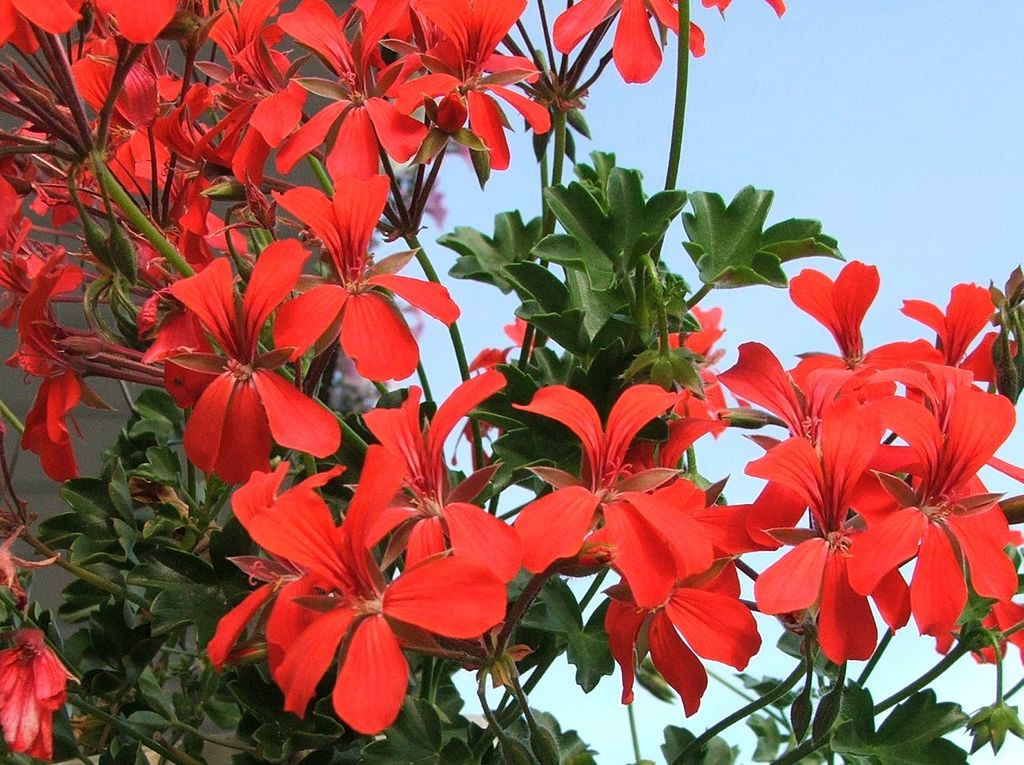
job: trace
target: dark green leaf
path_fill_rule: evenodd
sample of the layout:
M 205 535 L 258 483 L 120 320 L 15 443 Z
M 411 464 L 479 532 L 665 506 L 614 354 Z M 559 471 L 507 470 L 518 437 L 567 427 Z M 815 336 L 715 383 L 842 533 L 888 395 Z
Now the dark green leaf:
M 493 237 L 489 237 L 474 229 L 466 227 L 456 227 L 453 233 L 439 237 L 438 243 L 453 250 L 460 256 L 449 273 L 455 278 L 476 280 L 496 286 L 504 292 L 510 292 L 513 287 L 506 272 L 508 266 L 525 261 L 539 239 L 541 220 L 535 217 L 524 225 L 519 211 L 500 213 L 495 218 L 495 231 Z
M 602 677 L 613 674 L 614 662 L 608 646 L 608 637 L 603 626 L 607 607 L 607 601 L 591 615 L 584 629 L 570 632 L 567 650 L 567 661 L 576 667 L 576 682 L 584 692 L 588 693 L 594 689 Z

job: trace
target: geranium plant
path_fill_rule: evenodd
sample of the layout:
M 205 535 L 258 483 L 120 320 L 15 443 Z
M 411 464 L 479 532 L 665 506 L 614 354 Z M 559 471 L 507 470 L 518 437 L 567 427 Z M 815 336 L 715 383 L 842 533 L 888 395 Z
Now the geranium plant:
M 686 0 L 357 0 L 47 0 L 0 0 L 0 308 L 0 322 L 17 341 L 8 362 L 36 386 L 35 404 L 23 414 L 0 402 L 0 720 L 3 761 L 72 760 L 131 765 L 151 755 L 162 762 L 528 764 L 595 763 L 596 752 L 528 698 L 554 662 L 573 664 L 580 694 L 619 681 L 627 705 L 639 686 L 694 715 L 708 690 L 708 663 L 744 670 L 757 653 L 777 651 L 783 678 L 748 678 L 749 703 L 702 731 L 671 725 L 657 744 L 672 765 L 744 761 L 729 730 L 744 720 L 758 736 L 756 760 L 776 763 L 962 763 L 969 754 L 944 736 L 966 726 L 977 748 L 1024 732 L 1001 678 L 1009 643 L 1024 649 L 1024 609 L 1017 596 L 1024 498 L 990 491 L 979 474 L 987 465 L 1020 483 L 1024 471 L 1001 456 L 1024 382 L 1024 275 L 1019 268 L 997 285 L 955 284 L 945 307 L 908 298 L 902 312 L 923 326 L 906 340 L 871 348 L 860 330 L 881 283 L 876 267 L 852 260 L 834 278 L 794 260 L 843 257 L 816 219 L 769 220 L 773 192 L 748 186 L 731 198 L 678 187 L 690 55 L 705 55 L 705 38 Z M 662 66 L 665 46 L 675 51 L 676 87 L 666 179 L 659 185 L 602 151 L 578 153 L 591 86 L 604 76 L 645 84 Z M 735 364 L 720 370 L 723 312 L 712 306 L 718 289 L 777 287 L 835 337 L 834 353 L 810 349 L 792 366 L 761 342 L 742 343 Z M 481 187 L 515 162 L 540 165 L 541 197 L 497 216 L 493 233 L 457 226 L 433 252 L 419 240 L 446 162 L 469 160 Z M 508 346 L 468 355 L 459 331 L 460 311 L 435 267 L 447 257 L 451 279 L 473 280 L 519 300 Z M 116 442 L 85 447 L 104 454 L 100 475 L 79 475 L 76 409 L 111 406 L 90 385 L 93 377 L 120 380 L 127 403 Z M 896 630 L 915 630 L 937 663 L 898 692 L 878 699 L 870 680 Z M 931 682 L 967 654 L 998 667 L 993 703 L 977 712 L 938 698 Z M 698 466 L 701 447 L 744 430 L 762 453 L 735 465 L 761 488 L 748 497 Z M 33 453 L 65 505 L 44 519 L 22 499 L 13 467 L 18 450 Z M 448 357 L 422 354 L 417 330 L 424 317 L 446 326 L 461 383 L 448 392 L 432 388 L 428 373 Z M 28 587 L 33 568 L 60 566 L 74 579 L 51 610 Z M 529 131 L 534 153 L 510 148 L 507 131 Z M 702 0 L 723 13 L 731 0 Z

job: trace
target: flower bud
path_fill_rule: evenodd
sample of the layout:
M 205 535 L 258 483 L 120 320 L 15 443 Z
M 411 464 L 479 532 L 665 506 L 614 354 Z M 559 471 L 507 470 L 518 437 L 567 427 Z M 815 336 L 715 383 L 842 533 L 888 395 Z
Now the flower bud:
M 1024 726 L 1019 718 L 1016 707 L 1011 707 L 1001 702 L 980 710 L 968 721 L 967 728 L 973 737 L 971 753 L 975 752 L 986 744 L 990 742 L 994 753 L 998 753 L 1004 743 L 1007 732 L 1011 732 L 1019 738 L 1024 738 Z
M 437 108 L 436 123 L 439 128 L 446 133 L 453 134 L 462 128 L 468 116 L 467 108 L 461 96 L 455 92 L 451 92 L 442 99 Z

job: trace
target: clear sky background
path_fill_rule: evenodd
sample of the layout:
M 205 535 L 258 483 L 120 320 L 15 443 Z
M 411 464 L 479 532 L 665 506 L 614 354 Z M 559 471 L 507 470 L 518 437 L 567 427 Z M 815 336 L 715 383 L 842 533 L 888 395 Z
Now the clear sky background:
M 1024 156 L 1020 136 L 1024 117 L 1024 4 L 1005 0 L 983 3 L 794 0 L 781 20 L 760 0 L 736 0 L 724 20 L 694 1 L 693 15 L 707 35 L 707 56 L 692 61 L 681 188 L 719 192 L 728 199 L 747 183 L 776 191 L 770 223 L 793 216 L 819 218 L 847 257 L 879 266 L 882 289 L 864 326 L 867 346 L 927 336 L 924 328 L 899 314 L 903 298 L 926 299 L 945 307 L 953 283 L 1001 284 L 1021 261 L 1024 236 Z M 593 91 L 586 110 L 594 141 L 578 143 L 581 158 L 594 149 L 616 152 L 619 166 L 642 169 L 651 193 L 662 184 L 670 126 L 675 42 L 673 38 L 661 73 L 648 85 L 625 87 L 611 68 Z M 764 287 L 714 293 L 702 304 L 724 306 L 728 355 L 721 368 L 732 365 L 736 346 L 749 339 L 765 342 L 789 365 L 800 351 L 834 349 L 829 334 L 789 302 L 786 291 Z M 633 762 L 625 708 L 618 705 L 618 674 L 586 697 L 574 686 L 570 668 L 551 672 L 531 699 L 538 708 L 549 709 L 600 753 L 600 763 Z M 495 212 L 519 208 L 527 218 L 538 213 L 537 174 L 527 140 L 513 145 L 513 168 L 492 178 L 485 195 L 480 193 L 470 172 L 453 161 L 443 174 L 448 214 L 445 230 L 464 224 L 490 233 Z M 684 725 L 697 734 L 744 702 L 712 679 L 700 714 L 686 721 L 679 704 L 666 705 L 637 690 L 643 756 L 660 761 L 661 730 L 666 724 Z M 461 325 L 471 357 L 481 347 L 506 345 L 500 326 L 510 320 L 515 303 L 475 284 L 459 283 L 452 289 L 465 314 Z M 912 624 L 901 632 L 872 678 L 877 700 L 900 687 L 938 660 L 931 640 L 918 637 Z M 731 473 L 730 497 L 749 502 L 758 484 L 741 476 L 744 462 L 757 454 L 738 437 L 704 447 L 700 464 L 712 479 Z M 940 700 L 958 701 L 968 713 L 994 700 L 994 672 L 967 659 L 938 686 Z M 428 328 L 425 362 L 437 389 L 450 389 L 457 382 L 445 332 Z M 784 677 L 793 665 L 770 647 L 778 633 L 771 619 L 758 617 L 766 646 L 747 671 Z M 680 245 L 683 232 L 672 230 L 662 257 L 688 279 L 695 273 Z M 1013 738 L 995 761 L 985 750 L 970 762 L 1024 762 L 1024 744 Z M 834 275 L 842 264 L 809 259 L 788 266 L 790 276 L 811 265 Z M 1024 441 L 1019 436 L 999 453 L 1011 462 L 1024 463 Z M 739 762 L 749 762 L 751 741 L 741 723 L 727 737 L 745 745 Z M 1016 651 L 1007 662 L 1007 688 L 1023 675 Z M 430 252 L 440 270 L 451 266 L 452 254 L 437 247 Z M 992 476 L 990 489 L 1020 494 L 1021 487 Z M 717 665 L 714 670 L 729 677 L 732 669 Z

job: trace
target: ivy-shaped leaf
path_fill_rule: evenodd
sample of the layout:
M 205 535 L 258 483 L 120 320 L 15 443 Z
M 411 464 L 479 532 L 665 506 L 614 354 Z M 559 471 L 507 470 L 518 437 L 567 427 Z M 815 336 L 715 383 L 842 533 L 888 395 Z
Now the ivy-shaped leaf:
M 689 196 L 694 211 L 683 215 L 684 226 L 690 239 L 684 246 L 696 265 L 702 282 L 722 288 L 764 284 L 783 287 L 789 282 L 780 265 L 796 258 L 818 255 L 841 258 L 836 240 L 822 233 L 820 221 L 805 219 L 791 219 L 763 229 L 773 200 L 774 192 L 746 186 L 727 206 L 720 195 L 707 192 L 695 192 Z
M 506 270 L 509 266 L 526 260 L 539 239 L 541 222 L 540 218 L 534 218 L 524 225 L 519 211 L 500 213 L 495 218 L 495 232 L 492 238 L 470 227 L 456 227 L 454 231 L 439 238 L 438 243 L 456 252 L 459 256 L 449 273 L 454 278 L 475 280 L 496 286 L 505 293 L 512 291 L 513 285 Z

